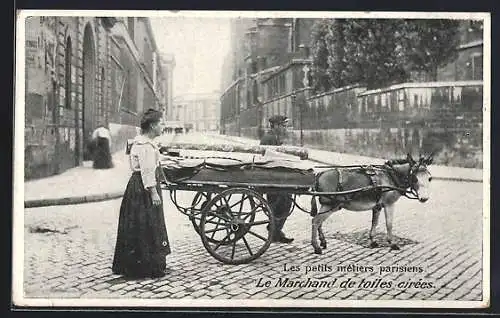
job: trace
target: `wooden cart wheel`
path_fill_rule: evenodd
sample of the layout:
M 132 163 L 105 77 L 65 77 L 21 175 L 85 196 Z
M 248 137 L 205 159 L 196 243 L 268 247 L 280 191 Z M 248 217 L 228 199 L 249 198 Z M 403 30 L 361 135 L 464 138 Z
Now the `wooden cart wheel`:
M 226 264 L 246 264 L 258 258 L 269 248 L 271 241 L 271 233 L 268 228 L 275 228 L 275 221 L 272 215 L 270 206 L 260 193 L 246 188 L 231 188 L 218 194 L 207 204 L 202 212 L 200 226 L 200 234 L 204 247 L 214 258 Z
M 212 195 L 212 193 L 202 192 L 197 192 L 193 199 L 190 209 L 190 214 L 189 218 L 192 223 L 195 230 L 199 235 L 200 233 L 200 229 L 199 225 L 201 220 L 201 215 L 202 211 L 211 199 Z
M 191 209 L 190 207 L 191 214 L 189 218 L 191 221 L 196 232 L 200 235 L 200 225 L 202 213 L 203 210 L 210 201 L 212 197 L 213 193 L 197 192 L 192 202 Z M 242 230 L 232 239 L 227 240 L 221 243 L 223 245 L 227 245 L 232 243 L 234 239 L 238 239 L 247 232 Z M 226 208 L 220 208 L 216 210 L 217 215 L 227 216 Z M 207 238 L 209 242 L 214 243 L 218 243 L 221 241 L 214 235 Z M 248 218 L 249 222 L 253 222 L 255 215 L 250 215 Z M 250 200 L 250 206 L 252 209 L 255 205 L 254 201 Z

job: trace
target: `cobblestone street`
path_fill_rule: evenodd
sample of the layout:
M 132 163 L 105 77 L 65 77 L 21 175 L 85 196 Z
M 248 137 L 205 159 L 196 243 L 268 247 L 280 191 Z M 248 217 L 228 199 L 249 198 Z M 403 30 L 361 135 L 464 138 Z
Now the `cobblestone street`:
M 308 215 L 298 210 L 293 211 L 285 227 L 286 233 L 296 238 L 291 245 L 274 244 L 257 260 L 245 265 L 224 265 L 209 255 L 188 218 L 177 211 L 164 191 L 167 227 L 173 251 L 167 260 L 171 273 L 164 278 L 156 279 L 127 281 L 111 272 L 111 266 L 117 227 L 120 200 L 69 206 L 45 207 L 25 210 L 24 263 L 24 292 L 26 298 L 150 298 L 173 299 L 185 298 L 208 299 L 269 299 L 430 300 L 482 300 L 482 183 L 434 181 L 431 199 L 424 204 L 402 198 L 396 205 L 394 232 L 401 247 L 401 251 L 391 251 L 384 243 L 385 221 L 382 215 L 378 227 L 378 239 L 382 246 L 374 249 L 368 248 L 368 232 L 371 221 L 371 212 L 340 211 L 330 217 L 323 226 L 329 246 L 322 255 L 314 255 L 310 240 L 311 221 Z M 291 281 L 313 279 L 327 282 L 338 279 L 332 287 L 297 287 L 279 286 L 287 278 Z M 408 268 L 421 267 L 422 273 L 402 272 L 379 273 L 385 266 L 396 266 Z M 309 207 L 310 197 L 302 196 L 299 201 L 300 206 Z M 185 199 L 190 200 L 194 193 L 182 193 Z M 337 266 L 349 266 L 350 270 L 342 272 Z M 373 267 L 373 272 L 365 272 L 360 267 Z M 271 282 L 269 287 L 260 287 L 266 280 Z M 347 286 L 345 281 L 350 278 L 354 282 Z M 296 266 L 297 271 L 284 270 Z

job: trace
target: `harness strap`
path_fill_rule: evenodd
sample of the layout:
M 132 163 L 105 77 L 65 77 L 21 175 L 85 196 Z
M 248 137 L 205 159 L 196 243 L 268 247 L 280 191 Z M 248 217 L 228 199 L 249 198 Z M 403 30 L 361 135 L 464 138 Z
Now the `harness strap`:
M 373 190 L 376 191 L 376 207 L 379 208 L 383 206 L 380 201 L 381 201 L 382 193 L 381 189 L 377 188 L 378 184 L 378 182 L 376 178 L 377 177 L 377 173 L 373 166 L 369 165 L 371 166 L 365 166 L 362 168 L 364 173 L 369 177 L 372 186 L 376 189 Z

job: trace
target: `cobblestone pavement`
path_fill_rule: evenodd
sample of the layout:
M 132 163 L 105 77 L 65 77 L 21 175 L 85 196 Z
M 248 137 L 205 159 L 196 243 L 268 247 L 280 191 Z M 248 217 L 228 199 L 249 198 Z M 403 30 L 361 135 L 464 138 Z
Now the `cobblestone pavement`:
M 188 218 L 175 209 L 166 195 L 165 206 L 167 225 L 173 252 L 167 259 L 171 272 L 165 278 L 128 281 L 112 273 L 110 268 L 114 250 L 120 200 L 70 206 L 45 207 L 25 210 L 24 250 L 24 293 L 26 298 L 149 298 L 176 299 L 180 298 L 213 299 L 280 299 L 419 300 L 482 300 L 482 184 L 435 181 L 433 185 L 433 197 L 425 204 L 405 199 L 397 203 L 393 230 L 401 245 L 401 251 L 390 251 L 387 246 L 371 249 L 367 247 L 367 233 L 371 220 L 371 213 L 341 211 L 331 216 L 323 226 L 329 245 L 322 255 L 314 255 L 310 242 L 310 216 L 296 209 L 285 226 L 286 233 L 296 238 L 291 245 L 274 244 L 257 260 L 245 265 L 224 265 L 209 255 Z M 308 278 L 326 283 L 338 279 L 328 287 L 321 286 L 289 287 L 290 281 L 306 281 Z M 387 266 L 412 267 L 422 268 L 422 272 L 378 272 Z M 382 213 L 378 229 L 381 243 L 385 232 L 385 221 Z M 300 205 L 308 207 L 310 198 L 304 196 L 299 199 Z M 194 193 L 181 193 L 184 200 L 190 200 Z M 259 287 L 268 280 L 270 287 Z M 350 266 L 342 272 L 339 266 Z M 275 286 L 283 283 L 287 277 L 286 286 Z M 373 272 L 363 271 L 372 266 Z

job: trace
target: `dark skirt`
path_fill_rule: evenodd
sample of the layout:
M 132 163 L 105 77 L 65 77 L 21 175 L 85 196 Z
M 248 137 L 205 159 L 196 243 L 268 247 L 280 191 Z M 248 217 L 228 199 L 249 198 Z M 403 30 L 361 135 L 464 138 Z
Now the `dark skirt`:
M 94 160 L 93 161 L 93 167 L 96 169 L 108 169 L 113 167 L 112 158 L 110 148 L 109 139 L 105 138 L 98 137 L 95 142 L 93 153 Z
M 152 203 L 150 192 L 144 188 L 140 172 L 134 172 L 129 181 L 122 200 L 120 210 L 118 230 L 112 269 L 113 273 L 132 278 L 138 278 L 155 277 L 166 269 L 166 256 L 171 253 L 164 217 L 163 204 L 155 207 Z M 157 190 L 161 197 L 161 190 L 158 182 L 157 185 Z M 157 169 L 157 181 L 159 171 Z

